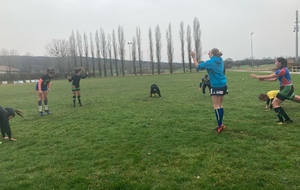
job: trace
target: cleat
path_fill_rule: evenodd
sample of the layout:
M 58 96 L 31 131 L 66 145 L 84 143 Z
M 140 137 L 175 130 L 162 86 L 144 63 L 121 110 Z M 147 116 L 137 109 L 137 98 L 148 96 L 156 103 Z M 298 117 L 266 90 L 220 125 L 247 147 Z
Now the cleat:
M 51 114 L 49 110 L 45 110 L 45 111 L 49 116 Z
M 44 116 L 44 113 L 43 112 L 39 112 L 40 116 Z
M 293 120 L 289 119 L 291 120 L 285 120 L 285 123 L 293 123 Z
M 217 131 L 219 135 L 226 127 L 224 124 L 221 124 L 221 126 L 217 128 Z
M 80 103 L 79 104 L 82 108 L 82 104 Z
M 73 107 L 76 107 L 75 103 L 74 105 L 73 103 Z
M 221 125 L 223 128 L 223 130 L 227 127 L 223 124 Z
M 277 121 L 276 124 L 279 125 L 283 125 L 284 123 L 285 122 Z

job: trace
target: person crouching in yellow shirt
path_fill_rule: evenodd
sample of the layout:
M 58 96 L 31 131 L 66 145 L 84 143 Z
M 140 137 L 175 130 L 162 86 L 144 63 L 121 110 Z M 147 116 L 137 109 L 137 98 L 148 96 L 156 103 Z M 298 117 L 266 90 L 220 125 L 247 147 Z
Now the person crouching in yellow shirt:
M 265 94 L 260 94 L 258 98 L 260 99 L 258 100 L 265 101 L 266 101 L 265 111 L 270 111 L 272 108 L 272 102 L 276 96 L 278 94 L 279 90 L 274 90 L 270 91 Z

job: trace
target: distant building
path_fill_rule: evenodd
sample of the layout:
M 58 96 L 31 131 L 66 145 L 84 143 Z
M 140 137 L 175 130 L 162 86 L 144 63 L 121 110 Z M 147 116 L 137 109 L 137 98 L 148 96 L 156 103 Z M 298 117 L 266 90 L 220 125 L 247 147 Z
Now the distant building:
M 293 67 L 295 63 L 293 58 L 287 58 L 287 66 L 289 69 L 293 69 L 291 68 Z
M 12 73 L 19 73 L 19 69 L 14 68 L 12 67 L 4 66 L 0 66 L 0 74 L 3 74 L 11 72 Z

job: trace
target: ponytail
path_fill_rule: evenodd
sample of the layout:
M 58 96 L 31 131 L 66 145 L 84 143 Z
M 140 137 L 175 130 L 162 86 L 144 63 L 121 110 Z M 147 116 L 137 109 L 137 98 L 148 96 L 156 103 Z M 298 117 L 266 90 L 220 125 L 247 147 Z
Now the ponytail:
M 217 48 L 213 48 L 210 52 L 211 52 L 211 54 L 215 56 L 220 57 L 223 55 L 222 52 L 220 52 Z
M 24 118 L 23 113 L 24 115 L 24 112 L 18 109 L 14 111 L 16 112 L 15 113 L 23 118 Z

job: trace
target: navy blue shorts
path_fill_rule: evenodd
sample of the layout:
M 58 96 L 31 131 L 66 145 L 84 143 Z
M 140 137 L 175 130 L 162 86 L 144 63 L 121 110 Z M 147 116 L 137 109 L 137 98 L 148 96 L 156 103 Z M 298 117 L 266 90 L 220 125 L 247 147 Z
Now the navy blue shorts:
M 229 93 L 228 90 L 227 85 L 223 87 L 212 87 L 211 90 L 211 94 L 210 92 L 211 96 L 214 95 L 220 96 L 224 96 L 224 95 Z
M 48 89 L 48 85 L 41 85 L 41 90 L 43 91 L 47 91 Z M 38 82 L 36 85 L 36 90 L 38 90 Z

